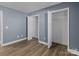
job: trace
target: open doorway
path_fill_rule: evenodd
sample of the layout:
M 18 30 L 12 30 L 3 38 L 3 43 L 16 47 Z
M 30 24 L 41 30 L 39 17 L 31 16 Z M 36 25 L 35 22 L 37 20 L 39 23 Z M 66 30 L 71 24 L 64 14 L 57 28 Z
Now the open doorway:
M 38 18 L 40 16 L 36 15 L 32 15 L 34 16 L 28 16 L 28 40 L 31 40 L 33 38 L 38 39 L 39 37 L 39 32 L 38 27 L 39 29 Z
M 65 45 L 66 45 L 68 50 L 69 46 L 69 8 L 63 8 L 65 9 L 61 9 L 53 11 L 49 11 L 48 14 L 48 47 L 49 49 L 52 45 L 52 41 L 53 42 Z

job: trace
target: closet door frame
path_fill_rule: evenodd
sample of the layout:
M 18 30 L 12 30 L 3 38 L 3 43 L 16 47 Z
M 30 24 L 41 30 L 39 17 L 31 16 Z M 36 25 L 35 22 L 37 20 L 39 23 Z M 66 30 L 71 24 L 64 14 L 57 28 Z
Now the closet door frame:
M 35 15 L 27 16 L 28 18 L 29 21 L 29 17 L 33 17 L 38 16 L 38 42 L 39 40 L 39 14 Z M 29 37 L 28 35 L 28 40 L 30 40 Z M 29 30 L 29 29 L 28 28 L 28 30 Z M 31 39 L 32 39 L 32 38 L 31 37 Z
M 50 27 L 51 25 L 51 19 L 52 21 L 51 16 L 52 14 L 58 12 L 67 11 L 67 20 L 68 20 L 67 24 L 68 30 L 67 28 L 68 33 L 68 37 L 67 42 L 68 42 L 67 46 L 67 50 L 69 50 L 69 8 L 65 8 L 56 10 L 50 11 L 48 11 L 48 48 L 50 48 L 52 44 L 51 40 L 52 42 L 51 31 Z

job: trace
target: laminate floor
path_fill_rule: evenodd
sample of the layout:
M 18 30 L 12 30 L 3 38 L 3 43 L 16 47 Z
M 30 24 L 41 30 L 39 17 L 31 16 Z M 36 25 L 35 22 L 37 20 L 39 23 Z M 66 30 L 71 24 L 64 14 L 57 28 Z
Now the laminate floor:
M 0 47 L 0 56 L 77 56 L 68 52 L 66 46 L 64 46 L 59 44 L 53 43 L 53 46 L 49 49 L 48 50 L 47 46 L 40 43 L 39 44 L 37 39 L 33 39 L 29 41 L 26 40 L 18 43 L 16 43 L 8 46 L 2 47 Z

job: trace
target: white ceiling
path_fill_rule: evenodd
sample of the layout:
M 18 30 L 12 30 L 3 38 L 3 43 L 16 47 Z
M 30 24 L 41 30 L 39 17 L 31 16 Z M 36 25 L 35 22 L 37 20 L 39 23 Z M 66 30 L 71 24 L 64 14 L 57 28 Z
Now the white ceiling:
M 0 2 L 0 5 L 10 8 L 15 9 L 19 11 L 27 13 L 32 12 L 43 8 L 50 7 L 48 6 L 59 4 L 61 2 Z

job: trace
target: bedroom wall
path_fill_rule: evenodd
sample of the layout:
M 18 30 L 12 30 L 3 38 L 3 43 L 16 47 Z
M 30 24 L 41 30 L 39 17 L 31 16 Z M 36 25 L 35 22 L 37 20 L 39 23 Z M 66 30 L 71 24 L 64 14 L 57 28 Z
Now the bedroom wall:
M 0 10 L 3 11 L 3 43 L 8 43 L 19 39 L 27 37 L 26 36 L 26 14 L 22 12 L 17 11 L 13 9 L 8 8 L 1 6 L 0 5 Z M 8 27 L 8 29 L 5 28 Z
M 69 8 L 69 28 L 70 26 L 69 31 L 69 44 L 70 48 L 69 46 L 70 49 L 78 50 L 79 52 L 79 46 L 78 48 L 79 42 L 79 11 L 78 13 L 79 9 L 79 3 L 71 3 L 73 2 L 69 3 L 68 2 L 66 3 L 62 3 L 54 6 L 50 6 L 50 7 L 39 10 L 28 14 L 29 15 L 40 14 L 41 16 L 40 17 L 40 21 L 43 23 L 41 29 L 40 30 L 41 32 L 39 33 L 43 35 L 40 36 L 43 38 L 39 39 L 44 42 L 48 42 L 48 38 L 45 36 L 47 36 L 46 32 L 47 34 L 47 23 L 48 25 L 46 18 L 47 20 L 47 15 L 44 15 L 49 11 L 51 11 L 65 8 Z M 45 16 L 42 16 L 43 15 Z M 45 27 L 45 28 L 44 29 L 44 27 Z M 46 34 L 43 34 L 44 33 Z

